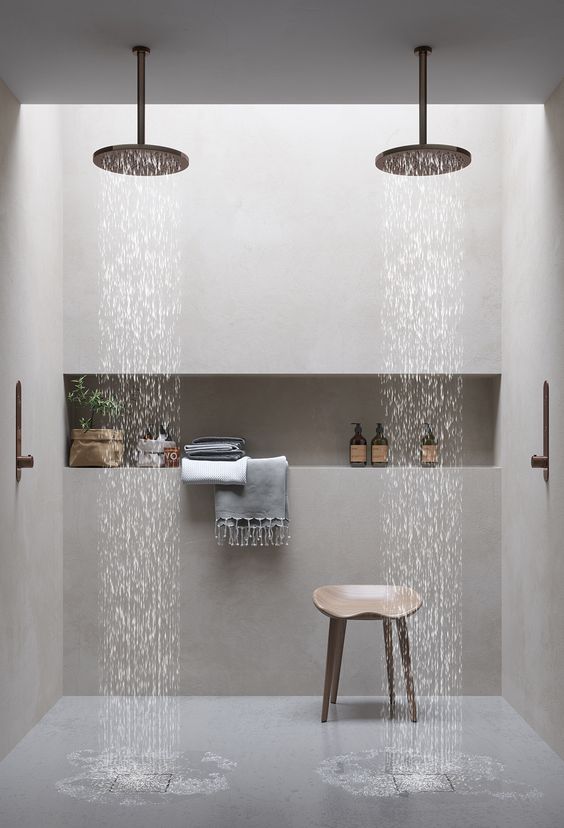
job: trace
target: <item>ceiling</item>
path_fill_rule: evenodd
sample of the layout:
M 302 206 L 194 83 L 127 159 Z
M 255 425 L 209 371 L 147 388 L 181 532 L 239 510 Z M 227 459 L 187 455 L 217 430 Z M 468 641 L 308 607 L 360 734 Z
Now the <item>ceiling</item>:
M 423 42 L 434 47 L 429 66 L 430 103 L 543 103 L 564 76 L 564 0 L 347 0 L 106 0 L 4 0 L 0 20 L 0 77 L 23 103 L 122 103 L 135 101 L 135 61 L 129 50 L 136 42 L 152 47 L 147 67 L 147 102 L 158 103 L 414 103 L 417 96 L 417 63 L 412 49 Z

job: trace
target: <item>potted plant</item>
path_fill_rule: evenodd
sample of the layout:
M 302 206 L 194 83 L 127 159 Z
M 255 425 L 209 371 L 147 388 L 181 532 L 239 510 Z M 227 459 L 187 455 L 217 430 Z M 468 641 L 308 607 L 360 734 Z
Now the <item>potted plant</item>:
M 88 411 L 89 416 L 79 418 L 80 428 L 71 429 L 71 443 L 69 465 L 73 467 L 117 467 L 123 465 L 124 451 L 123 431 L 111 428 L 93 428 L 96 416 L 114 419 L 122 409 L 121 404 L 109 394 L 105 394 L 99 389 L 91 389 L 86 386 L 86 375 L 72 380 L 72 389 L 66 396 L 70 403 Z

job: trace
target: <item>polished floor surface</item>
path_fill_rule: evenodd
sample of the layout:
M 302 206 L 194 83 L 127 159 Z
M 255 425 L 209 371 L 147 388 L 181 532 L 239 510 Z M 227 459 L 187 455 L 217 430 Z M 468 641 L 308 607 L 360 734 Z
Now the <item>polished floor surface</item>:
M 496 697 L 467 697 L 461 700 L 459 741 L 441 730 L 432 719 L 437 707 L 422 700 L 420 723 L 386 721 L 384 705 L 372 700 L 344 699 L 332 708 L 327 725 L 319 723 L 320 699 L 307 697 L 182 697 L 158 712 L 153 707 L 133 713 L 118 701 L 112 709 L 96 697 L 63 697 L 0 765 L 0 827 L 5 828 L 122 828 L 243 828 L 366 828 L 373 826 L 416 828 L 561 828 L 564 824 L 564 763 L 504 701 Z M 116 727 L 126 734 L 136 716 L 158 757 L 153 766 L 142 761 L 133 768 L 105 751 Z M 171 755 L 167 739 L 175 741 L 176 753 Z M 430 739 L 437 743 L 428 751 Z M 441 754 L 436 764 L 432 754 Z

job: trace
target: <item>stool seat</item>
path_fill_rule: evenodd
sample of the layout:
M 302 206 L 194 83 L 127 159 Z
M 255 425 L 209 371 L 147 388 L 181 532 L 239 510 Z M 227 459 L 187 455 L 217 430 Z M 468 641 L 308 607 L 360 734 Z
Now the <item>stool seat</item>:
M 317 588 L 313 593 L 313 601 L 316 607 L 324 614 L 330 617 L 345 620 L 358 620 L 367 619 L 376 620 L 406 618 L 418 610 L 422 604 L 422 599 L 415 590 L 406 586 L 378 585 L 329 585 Z

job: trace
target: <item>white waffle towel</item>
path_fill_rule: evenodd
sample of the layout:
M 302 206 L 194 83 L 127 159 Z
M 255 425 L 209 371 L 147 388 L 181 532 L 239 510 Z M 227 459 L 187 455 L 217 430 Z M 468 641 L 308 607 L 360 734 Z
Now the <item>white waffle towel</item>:
M 235 461 L 203 460 L 195 460 L 183 457 L 181 476 L 183 482 L 192 485 L 217 484 L 242 486 L 246 485 L 248 456 Z

